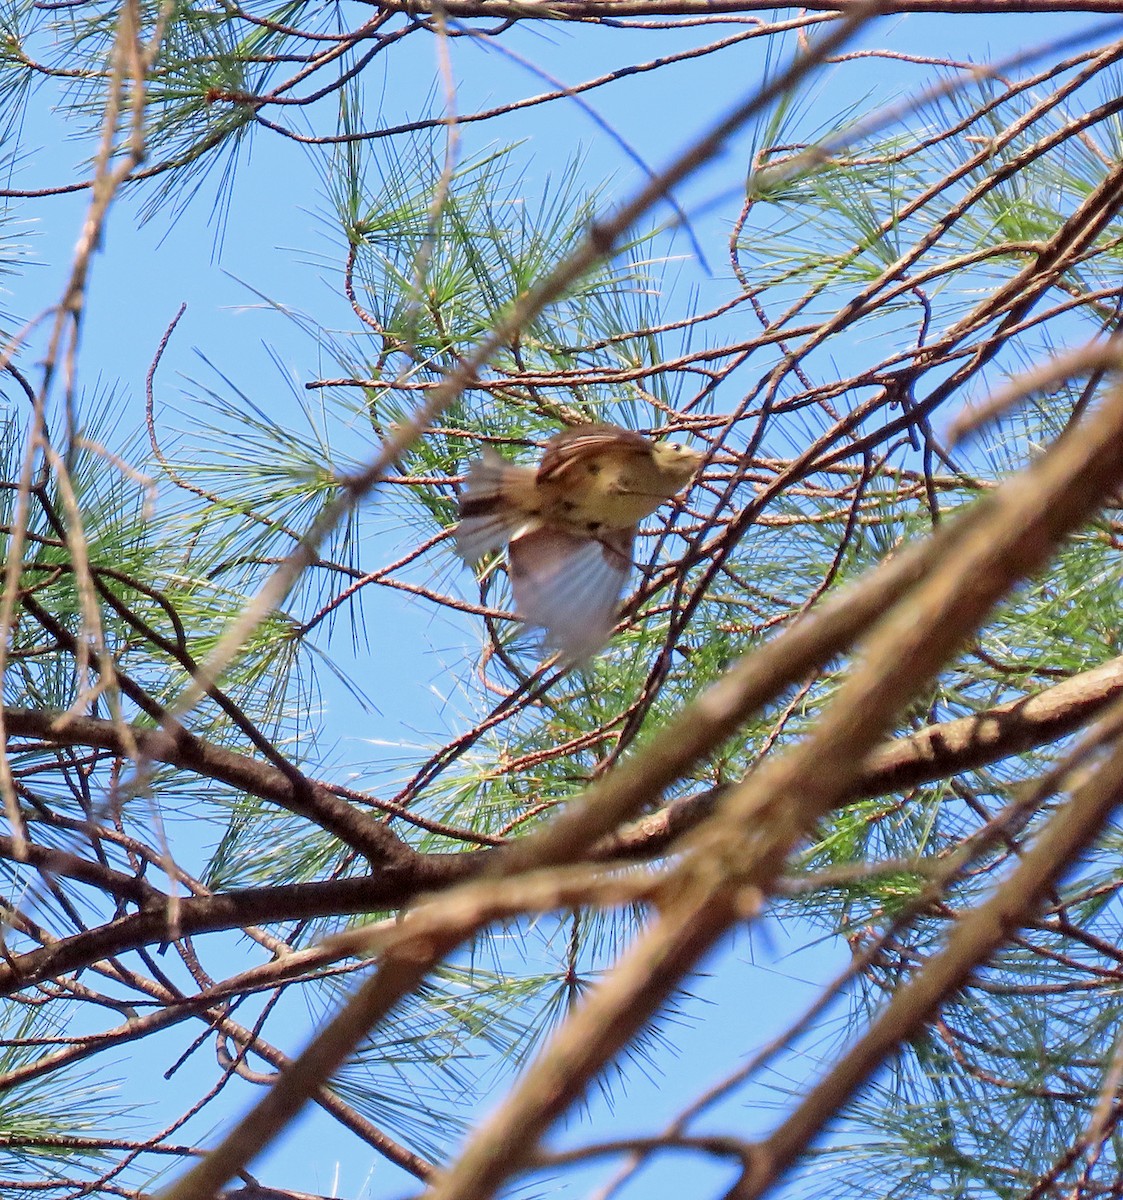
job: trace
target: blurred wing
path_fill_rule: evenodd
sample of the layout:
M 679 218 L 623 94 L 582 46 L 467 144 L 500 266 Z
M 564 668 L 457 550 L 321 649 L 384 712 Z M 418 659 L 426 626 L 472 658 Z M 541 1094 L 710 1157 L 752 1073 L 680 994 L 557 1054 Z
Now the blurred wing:
M 538 467 L 538 482 L 553 482 L 563 478 L 565 474 L 584 459 L 610 452 L 650 456 L 653 444 L 640 434 L 614 425 L 597 424 L 568 428 L 550 439 Z
M 526 468 L 514 466 L 490 448 L 484 448 L 481 458 L 472 463 L 459 502 L 460 521 L 455 531 L 456 551 L 466 562 L 474 562 L 488 552 L 501 549 L 526 520 L 526 516 L 505 500 L 504 485 L 525 473 L 530 479 L 534 474 Z
M 634 530 L 612 530 L 601 539 L 582 538 L 559 528 L 543 526 L 518 535 L 509 546 L 508 557 L 517 615 L 529 624 L 546 629 L 545 645 L 559 649 L 572 662 L 581 662 L 594 654 L 607 642 L 614 625 L 618 603 L 631 565 L 631 550 Z
M 489 514 L 462 518 L 455 530 L 456 553 L 466 562 L 473 563 L 489 552 L 500 549 L 505 546 L 519 524 L 525 521 L 518 513 L 510 514 L 499 508 Z

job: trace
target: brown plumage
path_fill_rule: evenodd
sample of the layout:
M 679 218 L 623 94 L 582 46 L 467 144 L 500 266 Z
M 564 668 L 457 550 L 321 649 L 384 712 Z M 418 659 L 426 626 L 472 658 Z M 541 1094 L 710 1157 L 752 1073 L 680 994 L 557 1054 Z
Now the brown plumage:
M 488 448 L 471 467 L 460 501 L 460 521 L 456 533 L 458 553 L 468 562 L 507 545 L 509 570 L 518 614 L 527 623 L 545 628 L 548 642 L 574 661 L 586 659 L 607 641 L 631 563 L 632 544 L 638 523 L 687 485 L 702 463 L 702 454 L 675 443 L 653 442 L 632 430 L 601 424 L 570 428 L 551 439 L 537 468 L 511 464 Z

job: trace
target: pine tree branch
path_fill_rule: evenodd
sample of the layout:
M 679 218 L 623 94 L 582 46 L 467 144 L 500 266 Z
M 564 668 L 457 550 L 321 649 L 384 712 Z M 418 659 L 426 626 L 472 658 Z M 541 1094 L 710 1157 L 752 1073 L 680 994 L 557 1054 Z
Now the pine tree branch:
M 897 793 L 979 768 L 1028 751 L 1042 748 L 1084 726 L 1123 693 L 1123 657 L 1116 658 L 1044 690 L 972 715 L 929 726 L 883 744 L 868 756 L 849 794 L 850 801 Z M 722 785 L 674 801 L 598 844 L 594 853 L 598 859 L 649 858 L 663 851 L 709 816 L 730 785 Z
M 382 823 L 341 799 L 324 786 L 303 776 L 294 768 L 289 772 L 214 745 L 177 726 L 167 730 L 156 730 L 127 726 L 141 755 L 148 760 L 179 767 L 272 802 L 315 823 L 367 857 L 373 864 L 400 865 L 413 863 L 418 855 Z M 50 710 L 7 708 L 4 715 L 9 736 L 32 737 L 54 745 L 79 745 L 97 747 L 124 756 L 129 754 L 118 724 L 94 718 L 66 715 Z

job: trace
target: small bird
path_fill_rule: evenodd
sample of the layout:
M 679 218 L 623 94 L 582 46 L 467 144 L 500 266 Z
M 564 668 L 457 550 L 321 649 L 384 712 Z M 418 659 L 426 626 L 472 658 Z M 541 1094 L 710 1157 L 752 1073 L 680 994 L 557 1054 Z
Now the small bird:
M 460 521 L 455 534 L 458 554 L 469 563 L 505 545 L 518 617 L 546 630 L 546 645 L 557 648 L 574 663 L 586 660 L 607 642 L 629 569 L 637 524 L 688 484 L 701 466 L 703 455 L 681 444 L 651 441 L 639 433 L 609 424 L 590 424 L 567 429 L 550 439 L 537 468 L 512 464 L 487 447 L 471 466 L 459 504 Z

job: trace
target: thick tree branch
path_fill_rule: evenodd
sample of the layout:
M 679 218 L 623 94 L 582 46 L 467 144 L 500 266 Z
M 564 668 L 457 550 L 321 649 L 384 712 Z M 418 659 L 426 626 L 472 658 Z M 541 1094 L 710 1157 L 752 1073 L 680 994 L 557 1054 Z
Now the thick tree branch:
M 895 793 L 960 774 L 1051 743 L 1083 727 L 1123 693 L 1123 657 L 1116 658 L 1035 694 L 969 716 L 924 728 L 886 743 L 869 755 L 848 796 L 852 800 Z M 710 815 L 726 787 L 718 787 L 676 800 L 600 843 L 595 851 L 598 858 L 648 858 L 662 851 Z
M 169 928 L 169 908 L 166 901 L 92 929 L 0 962 L 0 995 L 7 995 L 48 978 L 70 973 L 99 961 L 148 944 L 159 943 L 189 935 L 265 923 L 398 909 L 425 893 L 438 891 L 479 874 L 494 852 L 484 850 L 459 854 L 418 855 L 409 866 L 387 866 L 374 875 L 360 878 L 237 890 L 211 896 L 177 898 L 174 929 Z
M 272 802 L 315 823 L 367 857 L 373 864 L 402 865 L 414 862 L 418 855 L 380 821 L 354 807 L 318 783 L 206 742 L 180 727 L 162 731 L 129 726 L 137 749 L 145 759 L 182 768 Z M 129 752 L 122 739 L 119 725 L 94 718 L 65 715 L 49 710 L 9 708 L 4 711 L 8 735 L 34 738 L 55 745 L 81 745 L 97 747 L 128 758 Z

